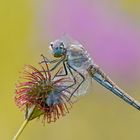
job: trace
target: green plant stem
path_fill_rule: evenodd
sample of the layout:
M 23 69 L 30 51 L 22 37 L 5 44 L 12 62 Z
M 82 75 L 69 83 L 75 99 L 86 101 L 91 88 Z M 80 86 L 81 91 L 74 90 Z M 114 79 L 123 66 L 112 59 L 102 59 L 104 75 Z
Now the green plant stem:
M 21 134 L 28 123 L 29 121 L 27 118 L 23 123 L 18 131 L 14 137 L 13 140 L 17 140 L 18 138 Z
M 25 120 L 16 134 L 13 139 L 14 140 L 18 140 L 19 136 L 20 136 L 24 129 L 27 125 L 29 121 L 30 121 L 35 109 L 35 104 L 32 108 L 31 107 L 29 111 L 28 108 L 28 106 L 26 106 L 27 108 L 26 107 L 27 111 L 25 117 L 27 118 Z

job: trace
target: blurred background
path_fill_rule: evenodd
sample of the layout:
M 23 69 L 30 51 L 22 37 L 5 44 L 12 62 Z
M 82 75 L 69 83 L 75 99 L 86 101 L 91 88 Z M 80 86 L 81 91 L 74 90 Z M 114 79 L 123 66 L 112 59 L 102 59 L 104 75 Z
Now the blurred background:
M 42 53 L 49 56 L 48 49 L 49 42 L 58 38 L 65 33 L 82 43 L 94 59 L 95 62 L 122 88 L 135 98 L 140 101 L 140 72 L 140 1 L 138 0 L 60 0 L 14 0 L 10 1 L 1 1 L 0 8 L 0 58 L 0 140 L 11 140 L 23 121 L 23 113 L 16 107 L 14 102 L 15 84 L 18 80 L 23 67 L 26 64 L 31 64 L 38 67 L 37 63 L 41 60 L 40 55 Z M 125 103 L 95 82 L 93 82 L 93 85 L 88 92 L 90 93 L 73 106 L 69 114 L 61 118 L 55 123 L 43 125 L 41 121 L 35 120 L 29 123 L 27 127 L 19 139 L 20 140 L 86 140 L 140 140 L 140 112 Z

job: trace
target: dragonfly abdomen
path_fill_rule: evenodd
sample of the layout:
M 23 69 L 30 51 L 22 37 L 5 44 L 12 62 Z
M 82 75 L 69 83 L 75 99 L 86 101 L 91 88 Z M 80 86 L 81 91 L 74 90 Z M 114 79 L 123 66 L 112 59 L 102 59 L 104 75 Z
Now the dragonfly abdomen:
M 89 74 L 91 75 L 94 80 L 95 80 L 103 86 L 109 90 L 117 96 L 119 97 L 125 101 L 129 104 L 136 108 L 136 109 L 140 110 L 140 103 L 138 102 L 133 98 L 121 89 L 107 76 L 106 75 L 100 68 L 99 70 L 99 67 L 95 65 L 91 65 L 88 70 Z

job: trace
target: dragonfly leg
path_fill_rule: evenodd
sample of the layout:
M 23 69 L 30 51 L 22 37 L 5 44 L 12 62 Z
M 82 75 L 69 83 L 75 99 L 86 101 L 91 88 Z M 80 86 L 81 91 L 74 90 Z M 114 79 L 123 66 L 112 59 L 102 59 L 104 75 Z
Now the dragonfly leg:
M 65 62 L 66 64 L 67 59 L 66 61 L 63 57 L 63 59 L 55 60 L 48 60 L 49 59 L 42 54 L 41 56 L 42 56 L 44 60 L 39 63 L 54 63 L 58 62 L 55 66 L 50 69 L 50 71 L 54 70 L 62 61 L 63 65 L 63 66 L 65 73 L 63 74 L 57 75 L 57 73 L 54 77 L 65 76 L 69 75 L 68 74 L 67 68 Z M 71 73 L 70 71 L 71 75 L 73 75 L 72 72 Z M 75 77 L 73 76 L 72 76 L 73 78 Z M 46 58 L 47 60 L 45 60 Z M 53 78 L 53 79 L 54 79 L 55 78 Z
M 64 57 L 60 59 L 50 60 L 42 54 L 41 56 L 42 56 L 44 60 L 40 62 L 40 64 L 45 63 L 51 63 L 49 64 L 53 63 L 57 63 L 49 70 L 52 71 L 56 68 L 56 67 L 60 65 L 62 61 L 63 62 L 65 59 L 65 57 Z M 46 60 L 45 61 L 45 59 L 46 59 Z
M 48 60 L 48 58 L 44 56 L 43 54 L 40 55 L 43 57 L 43 61 L 39 62 L 39 64 L 42 64 L 42 63 L 50 63 L 51 64 L 51 63 L 56 63 L 49 71 L 53 71 L 56 67 L 59 66 L 60 64 L 62 62 L 64 58 L 62 59 L 62 58 L 61 59 L 56 59 L 56 60 Z M 40 72 L 44 72 L 44 71 L 40 71 Z M 46 70 L 46 72 L 49 72 Z M 36 74 L 36 72 L 34 74 Z M 45 60 L 46 59 L 46 60 Z M 56 62 L 57 62 L 57 63 Z
M 75 86 L 77 82 L 76 79 L 73 74 L 70 68 L 69 67 L 66 67 L 66 65 L 64 61 L 63 63 L 64 65 L 65 75 L 55 75 L 54 78 L 57 76 L 57 77 L 61 76 L 59 77 L 63 76 L 67 76 L 68 75 L 68 71 L 69 70 L 70 73 L 72 77 L 73 81 L 73 83 L 65 88 L 59 91 L 60 92 L 64 91 L 74 86 L 74 84 Z M 68 69 L 67 71 L 67 68 L 68 68 Z M 73 93 L 73 92 L 72 91 L 72 93 Z M 69 100 L 69 99 L 68 98 L 68 100 Z
M 65 72 L 64 74 L 59 74 L 58 76 L 58 73 L 55 74 L 53 78 L 54 79 L 56 77 L 67 76 L 68 75 L 68 71 L 65 63 L 66 63 L 66 60 L 63 60 L 66 58 L 64 58 L 60 60 L 59 61 L 54 67 L 49 70 L 50 71 L 54 70 L 61 62 L 63 63 L 63 67 Z M 76 83 L 76 79 L 71 71 L 70 72 L 70 73 L 73 79 L 73 83 L 70 85 L 66 87 L 68 88 L 63 89 L 63 91 L 75 85 Z M 46 56 L 45 58 L 42 54 L 41 56 L 42 56 L 44 60 L 40 63 L 53 63 L 55 60 L 53 62 L 51 61 L 46 60 L 48 61 L 45 60 Z M 61 92 L 60 90 L 59 92 Z
M 62 74 L 59 74 L 59 76 L 57 72 L 54 77 L 53 76 L 53 80 L 55 77 L 67 76 L 68 74 L 68 73 L 65 62 L 67 61 L 63 61 L 63 65 L 64 71 L 66 73 Z
M 29 118 L 28 117 L 28 104 L 26 105 L 25 114 L 25 119 Z
M 65 57 L 61 59 L 60 59 L 57 64 L 52 68 L 49 70 L 51 71 L 55 69 L 61 62 L 63 62 L 63 66 L 64 68 L 65 74 L 59 75 L 56 74 L 54 77 L 54 78 L 57 77 L 63 76 L 67 76 L 68 74 L 67 67 L 69 71 L 73 79 L 73 84 L 62 90 L 65 90 L 73 86 L 77 83 L 75 76 L 73 74 L 72 70 L 73 70 L 77 73 L 82 77 L 82 80 L 76 88 L 72 93 L 70 97 L 69 96 L 69 101 L 70 99 L 73 95 L 75 92 L 81 85 L 85 80 L 85 77 L 79 72 L 69 65 L 70 64 L 66 63 Z M 46 56 L 45 58 L 42 54 L 42 56 L 44 60 L 44 61 L 41 62 L 44 63 L 42 62 L 49 63 L 54 63 L 58 61 L 56 61 L 54 60 L 53 62 L 51 61 L 46 60 L 48 61 L 45 60 Z M 65 65 L 67 64 L 67 66 Z
M 55 63 L 59 61 L 61 59 L 50 60 L 42 54 L 40 55 L 42 56 L 44 60 L 38 63 L 40 63 L 41 64 L 45 62 L 46 63 Z
M 85 80 L 85 77 L 79 72 L 67 63 L 67 67 L 68 65 L 69 70 L 72 74 L 74 78 L 75 78 L 71 70 L 71 69 L 75 71 L 77 73 L 82 77 L 82 80 L 76 88 L 72 93 L 70 97 L 69 96 L 69 101 L 73 95 L 76 91 L 77 89 L 78 91 L 78 89 L 82 84 Z

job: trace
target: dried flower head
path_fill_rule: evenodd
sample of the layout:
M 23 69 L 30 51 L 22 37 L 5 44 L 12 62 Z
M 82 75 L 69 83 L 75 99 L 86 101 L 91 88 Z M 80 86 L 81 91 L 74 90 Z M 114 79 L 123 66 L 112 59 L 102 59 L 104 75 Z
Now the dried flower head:
M 69 112 L 69 108 L 71 107 L 72 103 L 72 102 L 69 98 L 71 93 L 70 88 L 73 81 L 68 77 L 59 78 L 57 77 L 61 70 L 60 68 L 52 77 L 52 74 L 49 69 L 48 65 L 45 61 L 43 64 L 40 64 L 40 69 L 38 69 L 30 65 L 26 65 L 23 73 L 24 75 L 22 79 L 24 80 L 24 81 L 17 84 L 16 87 L 16 92 L 15 101 L 18 107 L 26 111 L 26 116 L 25 114 L 26 119 L 32 120 L 33 119 L 42 115 L 45 117 L 43 117 L 44 119 L 42 120 L 47 120 L 48 123 L 53 122 L 54 122 L 60 117 L 58 116 L 63 116 L 67 113 Z M 30 111 L 31 109 L 34 110 L 31 116 Z

